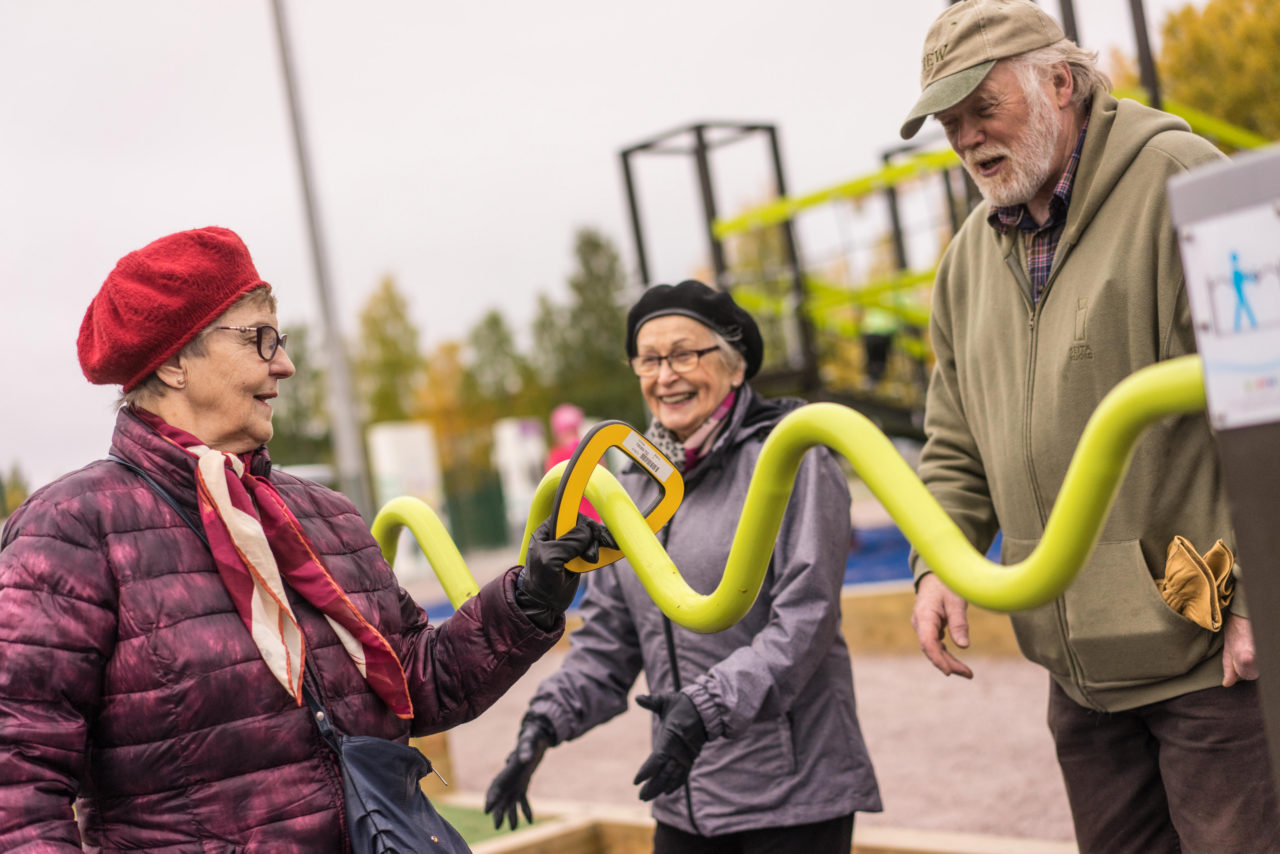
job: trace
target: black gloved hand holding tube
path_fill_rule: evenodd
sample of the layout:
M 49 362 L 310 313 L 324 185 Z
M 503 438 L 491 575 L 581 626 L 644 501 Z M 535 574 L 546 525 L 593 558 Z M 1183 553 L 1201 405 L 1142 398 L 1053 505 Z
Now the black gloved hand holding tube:
M 708 736 L 705 726 L 692 700 L 685 693 L 662 693 L 637 696 L 636 701 L 641 707 L 657 713 L 661 721 L 652 752 L 639 770 L 633 782 L 644 785 L 639 794 L 641 800 L 647 801 L 675 791 L 685 784 L 692 766 Z
M 523 719 L 515 750 L 507 757 L 505 766 L 495 777 L 487 791 L 484 807 L 485 813 L 493 813 L 494 829 L 500 829 L 505 818 L 508 822 L 512 831 L 518 826 L 517 805 L 521 808 L 527 822 L 532 824 L 533 818 L 527 795 L 527 791 L 532 774 L 540 762 L 547 748 L 557 743 L 554 727 L 546 717 L 528 712 Z
M 590 562 L 597 561 L 600 547 L 617 547 L 611 535 L 603 525 L 583 515 L 579 515 L 578 523 L 561 538 L 552 538 L 552 520 L 545 521 L 531 536 L 525 565 L 518 576 L 515 593 L 516 604 L 543 631 L 551 631 L 560 617 L 572 602 L 577 590 L 580 574 L 565 570 L 565 563 L 580 556 Z

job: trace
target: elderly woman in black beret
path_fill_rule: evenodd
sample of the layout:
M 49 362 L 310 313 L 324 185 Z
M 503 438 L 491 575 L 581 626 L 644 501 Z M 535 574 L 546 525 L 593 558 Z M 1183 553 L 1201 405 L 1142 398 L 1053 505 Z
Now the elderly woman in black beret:
M 78 342 L 79 361 L 90 382 L 122 386 L 123 396 L 111 444 L 114 460 L 95 461 L 35 492 L 5 525 L 0 555 L 0 851 L 248 851 L 349 852 L 342 773 L 303 697 L 310 690 L 342 733 L 399 741 L 468 721 L 490 705 L 559 637 L 578 581 L 563 562 L 591 548 L 599 531 L 583 523 L 559 539 L 534 542 L 526 568 L 514 568 L 489 584 L 439 627 L 400 589 L 359 513 L 344 496 L 273 468 L 264 445 L 272 436 L 272 400 L 294 371 L 276 316 L 276 300 L 237 234 L 212 227 L 168 235 L 121 259 L 85 313 Z
M 486 808 L 516 826 L 518 804 L 529 820 L 528 781 L 547 747 L 578 736 L 626 710 L 628 692 L 643 669 L 649 693 L 636 701 L 654 714 L 652 752 L 635 777 L 643 800 L 653 800 L 657 852 L 790 852 L 848 854 L 855 812 L 881 810 L 877 784 L 857 720 L 849 653 L 840 632 L 840 594 L 850 537 L 850 496 L 840 467 L 826 450 L 809 453 L 801 467 L 759 598 L 743 621 L 721 633 L 703 636 L 674 625 L 655 607 L 626 560 L 594 572 L 582 605 L 583 622 L 559 671 L 541 684 L 523 720 L 516 747 L 489 789 Z M 626 351 L 653 419 L 646 435 L 684 472 L 685 501 L 659 537 L 692 588 L 709 593 L 720 581 L 758 455 L 769 431 L 802 400 L 764 400 L 746 383 L 760 368 L 764 349 L 757 325 L 729 296 L 694 280 L 650 288 L 628 313 Z M 637 507 L 651 506 L 659 488 L 649 476 L 633 469 L 622 478 Z

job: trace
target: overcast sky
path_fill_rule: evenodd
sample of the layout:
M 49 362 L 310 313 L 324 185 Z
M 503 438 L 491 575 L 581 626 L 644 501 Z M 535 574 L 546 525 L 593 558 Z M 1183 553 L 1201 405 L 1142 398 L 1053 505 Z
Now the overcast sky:
M 644 3 L 556 0 L 533 3 L 289 0 L 288 18 L 339 322 L 349 334 L 357 312 L 382 275 L 395 275 L 428 347 L 464 334 L 489 308 L 500 307 L 514 329 L 527 328 L 538 291 L 564 300 L 574 229 L 591 224 L 615 240 L 635 270 L 617 151 L 671 128 L 706 119 L 776 122 L 791 192 L 804 193 L 875 168 L 918 92 L 919 53 L 924 34 L 944 0 L 787 0 L 650 0 Z M 5 412 L 0 418 L 0 472 L 18 462 L 34 487 L 107 453 L 115 390 L 88 385 L 76 361 L 75 338 L 86 306 L 119 257 L 169 232 L 214 224 L 236 229 L 280 298 L 282 326 L 319 318 L 270 0 L 0 0 L 0 344 Z M 648 158 L 638 174 L 655 280 L 677 280 L 706 265 L 706 248 L 693 213 L 693 173 L 687 159 Z M 1134 54 L 1129 4 L 1113 0 L 1075 0 L 1082 43 L 1107 55 L 1113 45 Z M 715 164 L 722 215 L 760 199 L 768 187 L 762 153 L 747 148 Z M 1146 0 L 1152 37 L 1177 0 Z

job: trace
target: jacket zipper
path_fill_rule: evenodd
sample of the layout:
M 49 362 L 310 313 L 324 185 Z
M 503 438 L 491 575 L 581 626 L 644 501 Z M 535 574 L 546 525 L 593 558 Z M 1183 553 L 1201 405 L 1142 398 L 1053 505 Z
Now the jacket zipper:
M 1024 408 L 1023 419 L 1024 463 L 1041 526 L 1043 531 L 1048 515 L 1043 503 L 1031 451 L 1031 406 L 1034 388 L 1034 375 L 1038 336 L 1037 321 L 1049 287 L 1047 283 L 1039 301 L 1033 303 L 1030 296 L 1034 291 L 1015 253 L 1010 253 L 1006 258 L 1006 262 L 1019 284 L 1024 300 L 1028 307 L 1028 328 L 1029 334 L 1027 367 L 1024 382 Z M 1054 600 L 1060 643 L 1066 654 L 1071 679 L 1076 686 L 1086 694 L 1077 656 L 1071 646 L 1067 629 L 1067 619 L 1063 597 L 1059 596 Z
M 682 691 L 682 680 L 680 675 L 673 628 L 670 619 L 664 614 L 660 614 L 662 620 L 674 688 L 676 692 Z M 692 768 L 683 788 L 687 815 L 694 834 L 698 836 L 702 835 L 698 826 L 694 813 L 691 788 Z M 660 541 L 665 551 L 669 541 L 672 525 L 670 521 L 660 532 Z

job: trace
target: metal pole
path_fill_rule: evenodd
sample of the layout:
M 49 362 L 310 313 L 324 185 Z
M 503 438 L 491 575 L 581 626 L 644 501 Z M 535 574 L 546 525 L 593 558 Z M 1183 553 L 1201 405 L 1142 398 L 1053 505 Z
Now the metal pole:
M 901 224 L 897 193 L 895 187 L 891 185 L 885 187 L 885 194 L 888 207 L 894 253 L 894 260 L 896 271 L 904 271 L 908 265 L 904 237 Z M 894 152 L 886 152 L 882 157 L 882 161 L 885 166 L 890 165 Z
M 792 275 L 792 290 L 795 301 L 794 308 L 801 355 L 804 392 L 811 392 L 819 387 L 819 377 L 815 336 L 807 311 L 807 293 L 792 219 L 788 217 L 781 225 L 788 262 Z M 768 136 L 773 165 L 777 197 L 781 199 L 787 197 L 787 189 L 780 151 L 779 135 L 775 124 L 763 127 Z
M 1156 109 L 1162 109 L 1162 102 L 1155 62 L 1149 39 L 1143 0 L 1130 0 L 1130 4 L 1138 54 L 1141 83 L 1149 94 L 1150 106 Z
M 715 236 L 713 228 L 717 216 L 709 164 L 704 125 L 699 124 L 693 127 L 695 142 L 695 156 L 707 235 L 710 247 L 712 264 L 717 286 L 724 287 L 727 269 L 722 245 L 719 239 Z
M 944 170 L 940 173 L 945 194 L 945 198 L 952 235 L 957 233 L 962 223 L 961 217 L 958 208 L 958 203 L 952 183 L 952 171 Z
M 1080 41 L 1075 13 L 1073 0 L 1060 0 L 1060 6 L 1063 30 L 1067 38 L 1079 45 Z
M 328 354 L 328 388 L 339 486 L 368 522 L 373 519 L 373 505 L 355 406 L 350 373 L 345 347 L 332 305 L 323 240 L 313 192 L 303 119 L 296 94 L 282 0 L 272 0 L 284 82 L 290 112 L 304 206 L 308 225 L 314 270 L 321 311 L 321 323 Z
M 631 167 L 630 158 L 634 150 L 623 150 L 621 156 L 622 167 L 638 267 L 641 285 L 647 288 L 651 281 L 648 267 L 647 256 L 639 210 L 638 199 Z

